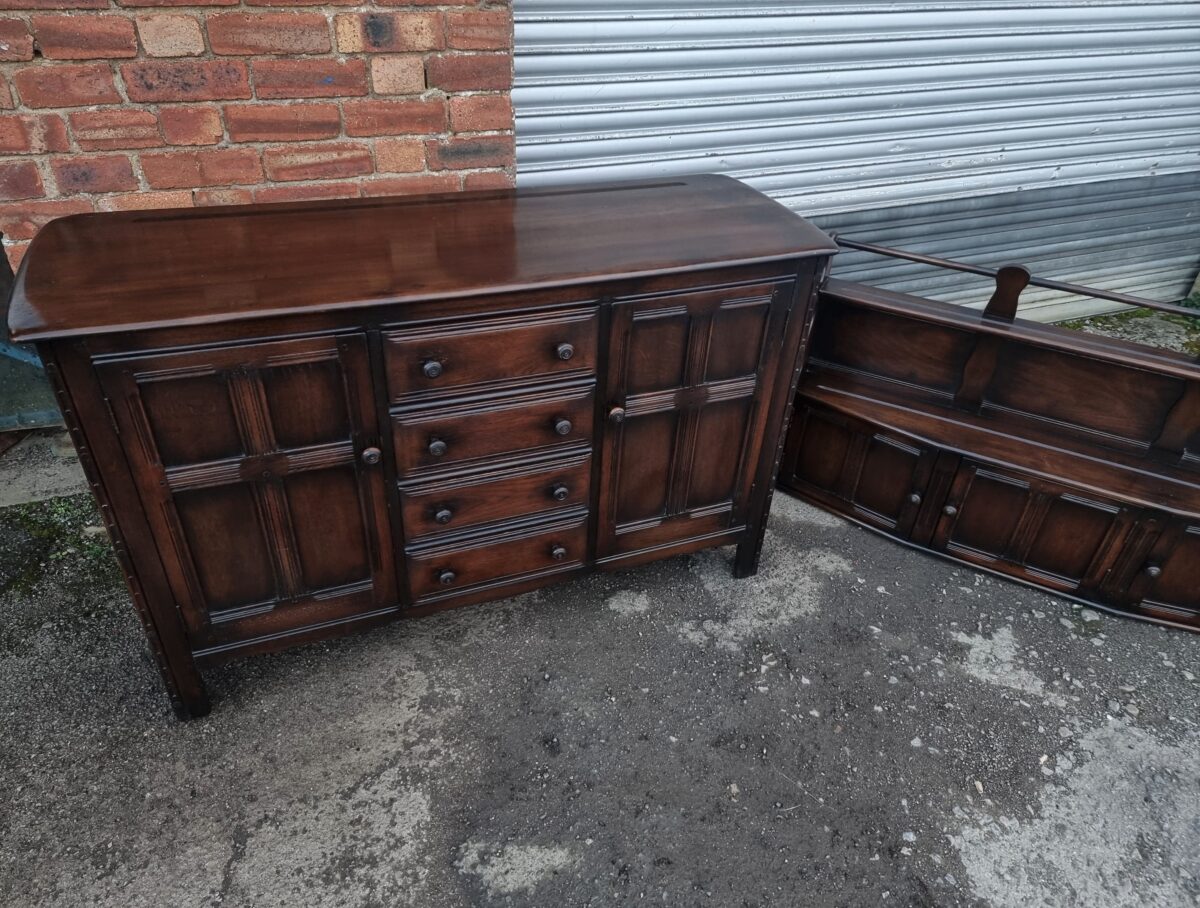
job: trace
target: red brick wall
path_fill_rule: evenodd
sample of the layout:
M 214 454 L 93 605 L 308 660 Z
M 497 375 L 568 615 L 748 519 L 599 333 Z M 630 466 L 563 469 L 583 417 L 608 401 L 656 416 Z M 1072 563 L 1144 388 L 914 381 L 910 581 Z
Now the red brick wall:
M 511 14 L 506 2 L 465 0 L 379 0 L 373 5 L 340 0 L 6 0 L 0 24 L 0 221 L 9 259 L 17 263 L 38 228 L 54 217 L 77 212 L 409 193 L 512 185 Z

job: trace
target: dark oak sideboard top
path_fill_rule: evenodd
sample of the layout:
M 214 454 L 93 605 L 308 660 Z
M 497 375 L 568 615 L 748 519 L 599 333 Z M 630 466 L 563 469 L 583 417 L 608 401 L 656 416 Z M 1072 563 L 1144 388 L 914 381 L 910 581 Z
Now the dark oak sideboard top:
M 703 175 L 632 183 L 247 206 L 74 215 L 53 221 L 37 235 L 17 276 L 9 317 L 13 338 L 20 341 L 248 319 L 416 300 L 432 300 L 654 275 L 834 254 L 834 242 L 792 212 L 734 179 Z

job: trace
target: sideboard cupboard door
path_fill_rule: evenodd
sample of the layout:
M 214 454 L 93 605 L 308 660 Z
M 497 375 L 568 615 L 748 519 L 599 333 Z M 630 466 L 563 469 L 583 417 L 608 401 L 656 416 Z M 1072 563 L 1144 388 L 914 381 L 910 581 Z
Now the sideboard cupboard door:
M 714 536 L 745 525 L 747 503 L 762 441 L 767 408 L 762 404 L 773 382 L 793 287 L 792 282 L 729 287 L 613 302 L 612 308 L 597 545 L 598 561 Z
M 1185 623 L 1200 627 L 1200 522 L 1166 518 L 1164 529 L 1144 558 L 1132 565 L 1133 575 L 1128 584 L 1128 601 L 1133 608 L 1152 618 Z
M 291 632 L 313 624 L 340 621 L 395 605 L 396 590 L 377 427 L 365 337 L 360 333 L 222 347 L 210 350 L 156 353 L 97 366 L 176 597 L 196 649 L 217 648 L 234 641 Z

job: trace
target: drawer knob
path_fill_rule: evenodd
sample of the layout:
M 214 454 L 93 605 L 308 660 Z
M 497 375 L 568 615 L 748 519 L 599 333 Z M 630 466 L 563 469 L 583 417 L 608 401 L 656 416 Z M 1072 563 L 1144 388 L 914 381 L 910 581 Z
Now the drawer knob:
M 453 516 L 453 512 L 448 508 L 440 508 L 435 512 L 434 519 L 439 524 L 448 524 L 451 520 Z
M 1150 565 L 1145 568 L 1145 575 L 1152 579 L 1158 579 L 1162 574 L 1162 568 L 1158 565 Z
M 442 363 L 436 360 L 428 360 L 423 363 L 422 370 L 424 376 L 430 379 L 435 379 L 441 376 L 443 372 L 443 367 Z
M 559 359 L 563 361 L 569 360 L 574 356 L 575 350 L 572 344 L 568 343 L 561 343 L 556 348 L 556 354 Z
M 449 585 L 455 582 L 457 576 L 455 572 L 448 569 L 440 571 L 437 576 L 439 583 L 443 585 Z
M 564 501 L 569 495 L 569 488 L 565 485 L 560 483 L 554 485 L 552 489 L 552 497 L 558 501 Z
M 919 505 L 922 501 L 922 497 L 918 492 L 913 492 L 908 496 L 908 500 L 911 504 L 915 505 Z
M 559 544 L 553 544 L 550 550 L 551 557 L 555 560 L 563 560 L 567 554 L 567 549 L 563 546 Z
M 558 418 L 554 424 L 554 429 L 557 434 L 561 436 L 565 436 L 570 434 L 573 427 L 571 421 L 565 418 Z
M 612 422 L 618 424 L 622 423 L 625 419 L 626 413 L 625 409 L 621 407 L 614 407 L 609 410 L 608 419 Z
M 361 452 L 360 457 L 362 463 L 366 465 L 371 466 L 378 464 L 381 459 L 381 450 L 377 447 L 367 447 Z
M 955 516 L 958 512 L 957 506 L 952 505 L 946 505 L 943 509 L 943 513 L 947 516 L 951 517 Z
M 436 438 L 431 440 L 428 446 L 428 451 L 431 456 L 436 457 L 442 457 L 447 453 L 448 447 L 445 441 Z

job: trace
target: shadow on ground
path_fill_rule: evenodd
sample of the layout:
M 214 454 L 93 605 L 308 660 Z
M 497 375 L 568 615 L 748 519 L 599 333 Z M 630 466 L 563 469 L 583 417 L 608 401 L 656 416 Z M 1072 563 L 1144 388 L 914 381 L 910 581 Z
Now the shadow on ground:
M 233 664 L 209 675 L 216 708 L 210 718 L 185 724 L 174 722 L 86 497 L 0 510 L 0 828 L 0 904 L 25 906 L 581 906 L 632 902 L 687 906 L 978 905 L 1179 906 L 1200 899 L 1200 722 L 1196 636 L 1107 617 L 907 550 L 778 495 L 762 571 L 748 582 L 730 579 L 727 551 L 715 551 L 388 628 L 340 641 Z

